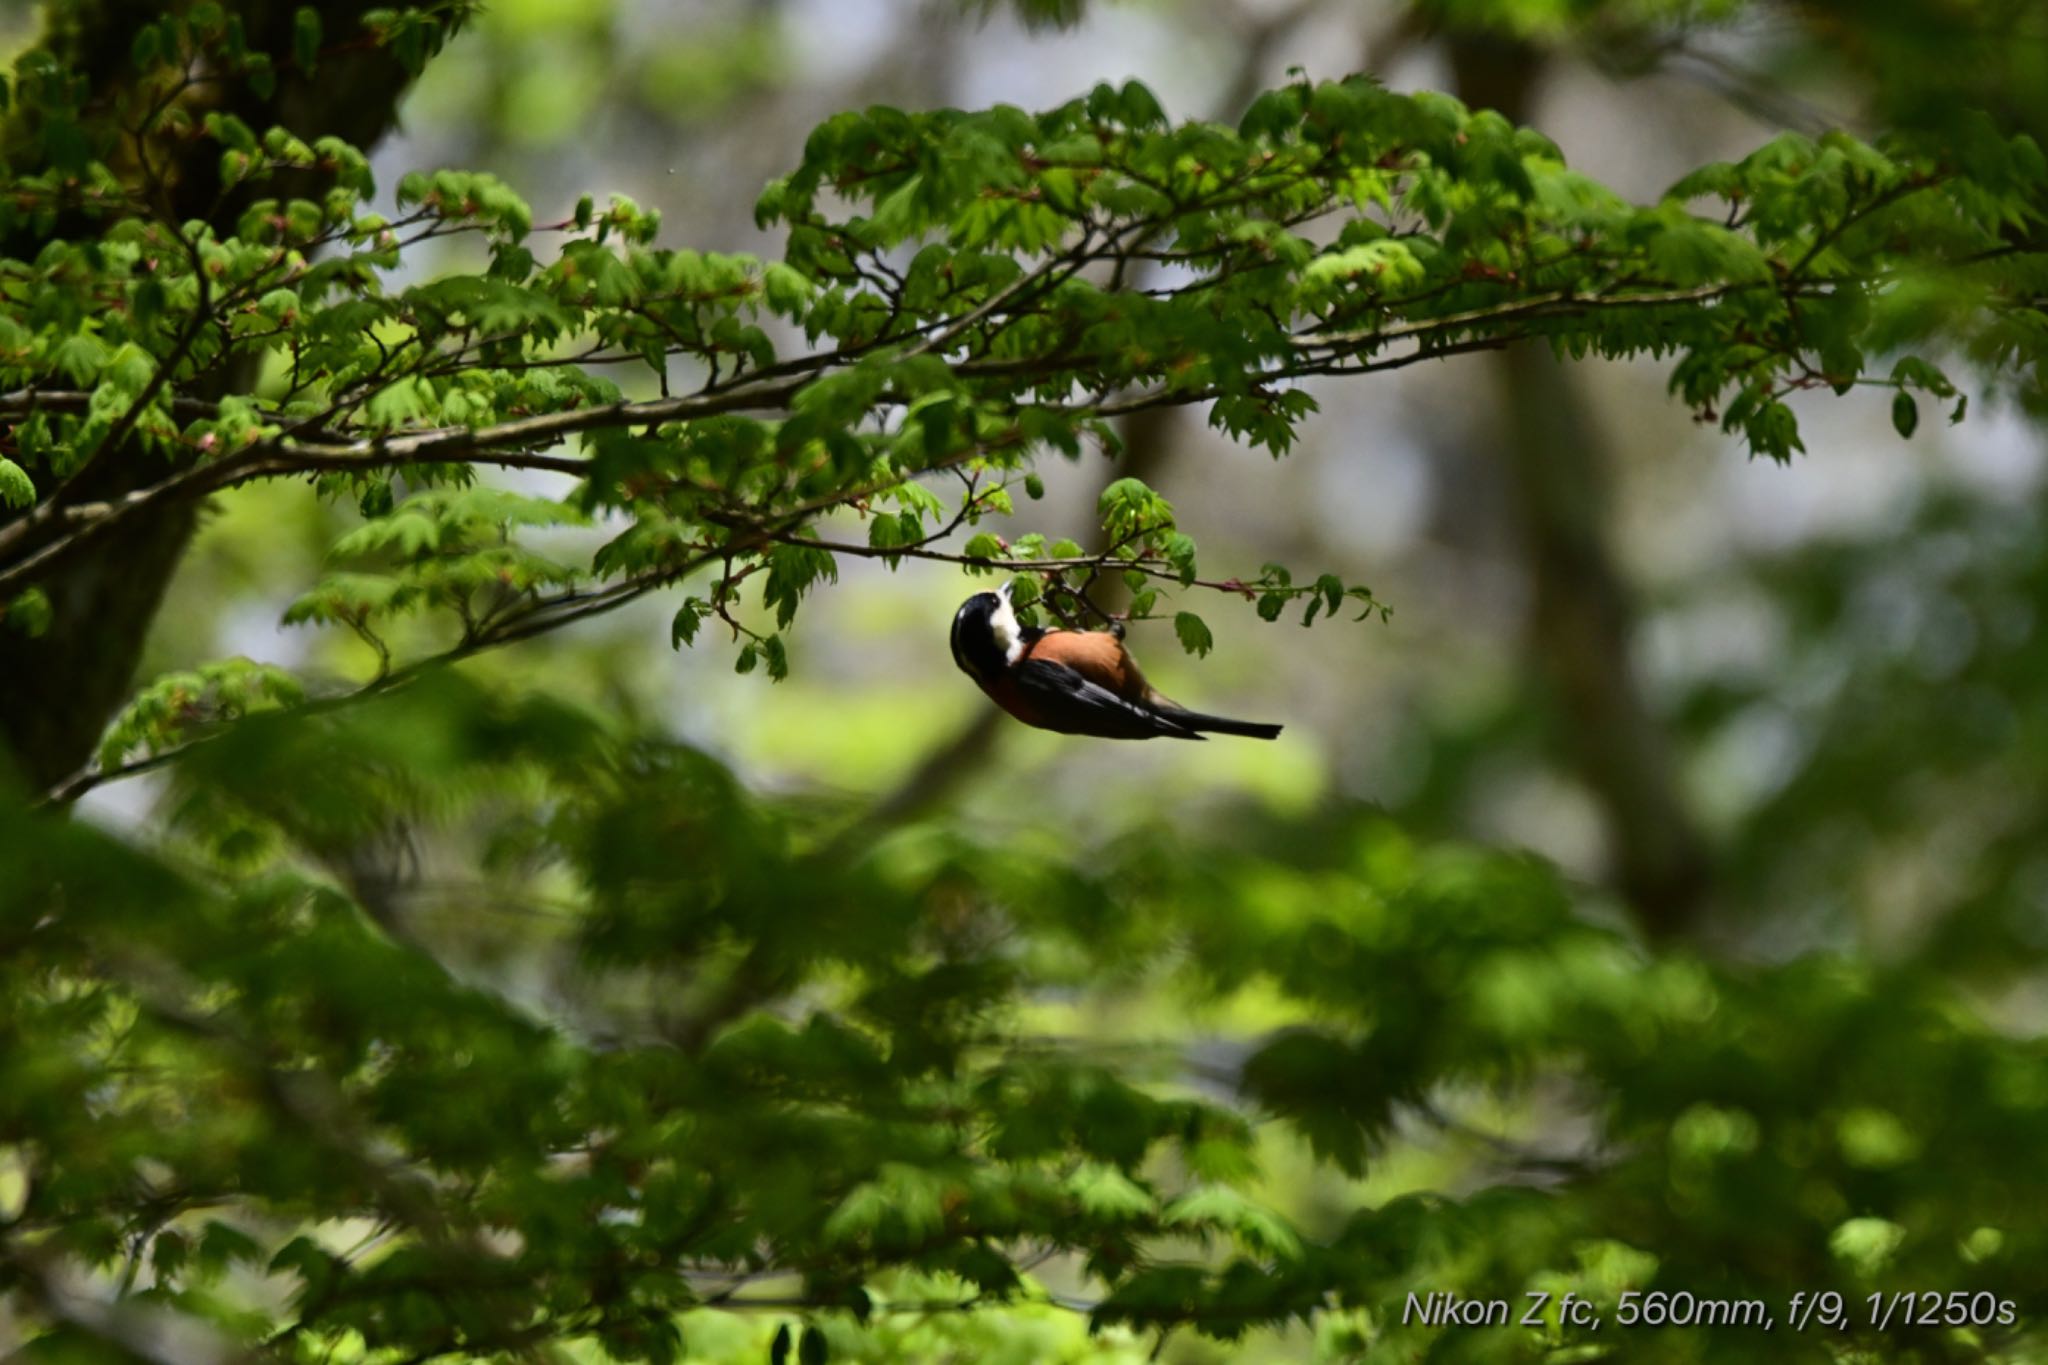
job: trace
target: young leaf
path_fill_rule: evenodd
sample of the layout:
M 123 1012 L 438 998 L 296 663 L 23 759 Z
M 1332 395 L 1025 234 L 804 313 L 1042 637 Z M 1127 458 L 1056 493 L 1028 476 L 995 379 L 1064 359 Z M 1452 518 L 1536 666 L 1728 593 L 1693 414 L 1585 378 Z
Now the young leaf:
M 32 505 L 37 499 L 37 493 L 33 481 L 21 466 L 5 456 L 0 456 L 0 503 L 17 508 Z

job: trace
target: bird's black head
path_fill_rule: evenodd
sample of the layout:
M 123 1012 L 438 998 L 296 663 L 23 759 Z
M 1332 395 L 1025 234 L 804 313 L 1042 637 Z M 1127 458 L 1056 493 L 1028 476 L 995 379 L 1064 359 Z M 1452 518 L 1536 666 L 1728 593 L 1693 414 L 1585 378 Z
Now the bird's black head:
M 951 627 L 951 647 L 957 666 L 979 681 L 995 678 L 1011 663 L 1022 642 L 1022 633 L 1010 603 L 1010 587 L 1006 584 L 997 592 L 983 592 L 970 597 L 957 611 Z

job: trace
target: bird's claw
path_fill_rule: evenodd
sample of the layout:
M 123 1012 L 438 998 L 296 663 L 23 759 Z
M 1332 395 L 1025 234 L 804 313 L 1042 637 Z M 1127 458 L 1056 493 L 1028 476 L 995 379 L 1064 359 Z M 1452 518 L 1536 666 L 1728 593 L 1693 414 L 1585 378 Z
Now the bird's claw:
M 1070 630 L 1086 630 L 1078 618 L 1060 605 L 1059 599 L 1064 597 L 1093 615 L 1103 623 L 1103 629 L 1120 641 L 1124 639 L 1126 627 L 1124 620 L 1107 612 L 1094 602 L 1085 590 L 1076 588 L 1064 582 L 1050 583 L 1041 601 Z
M 1060 605 L 1056 593 L 1047 593 L 1039 600 L 1068 630 L 1078 630 L 1082 628 L 1073 616 Z

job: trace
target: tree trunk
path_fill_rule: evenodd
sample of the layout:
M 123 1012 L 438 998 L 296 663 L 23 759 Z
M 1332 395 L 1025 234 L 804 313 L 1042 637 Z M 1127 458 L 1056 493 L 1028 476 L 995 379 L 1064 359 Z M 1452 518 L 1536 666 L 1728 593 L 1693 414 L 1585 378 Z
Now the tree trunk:
M 1658 939 L 1685 933 L 1695 924 L 1708 888 L 1709 864 L 1705 846 L 1678 789 L 1667 736 L 1643 697 L 1630 654 L 1636 616 L 1629 588 L 1607 542 L 1609 453 L 1574 377 L 1539 343 L 1509 347 L 1491 359 L 1506 417 L 1494 450 L 1511 489 L 1531 601 L 1526 643 L 1532 667 L 1554 711 L 1557 744 L 1600 809 L 1615 885 L 1647 934 Z M 1458 35 L 1449 44 L 1458 93 L 1471 105 L 1492 107 L 1518 123 L 1527 121 L 1544 65 L 1543 53 L 1528 44 L 1488 37 Z
M 141 651 L 169 580 L 191 540 L 197 509 L 176 504 L 152 516 L 134 518 L 52 563 L 35 580 L 53 606 L 51 627 L 37 639 L 0 625 L 0 767 L 9 761 L 32 790 L 47 790 L 84 765 L 108 720 L 129 694 Z M 307 139 L 333 134 L 365 150 L 391 129 L 409 74 L 388 52 L 360 41 L 366 0 L 327 0 L 319 5 L 327 47 L 312 78 L 291 60 L 296 4 L 246 0 L 228 7 L 241 18 L 250 47 L 272 53 L 279 75 L 273 94 L 263 98 L 241 80 L 195 87 L 193 103 L 235 114 L 257 132 L 282 124 Z M 51 0 L 46 48 L 84 78 L 91 93 L 86 130 L 125 154 L 129 135 L 116 129 L 115 112 L 140 76 L 129 54 L 136 30 L 161 16 L 164 5 L 126 0 L 74 3 Z M 216 232 L 229 232 L 244 206 L 239 196 L 220 197 L 219 148 L 209 140 L 158 140 L 150 146 L 154 164 L 172 156 L 161 210 L 178 223 L 209 213 Z M 96 501 L 120 496 L 165 476 L 164 460 L 128 445 L 102 452 L 65 488 L 66 501 Z M 34 111 L 17 107 L 5 138 L 15 172 L 35 172 L 26 122 Z M 211 399 L 249 386 L 254 374 L 218 374 L 188 392 Z M 18 237 L 3 244 L 9 258 L 32 261 L 42 242 Z M 44 536 L 24 538 L 8 556 L 16 563 L 50 543 Z M 119 173 L 136 174 L 126 157 L 108 157 Z M 312 191 L 306 187 L 266 187 L 265 193 Z

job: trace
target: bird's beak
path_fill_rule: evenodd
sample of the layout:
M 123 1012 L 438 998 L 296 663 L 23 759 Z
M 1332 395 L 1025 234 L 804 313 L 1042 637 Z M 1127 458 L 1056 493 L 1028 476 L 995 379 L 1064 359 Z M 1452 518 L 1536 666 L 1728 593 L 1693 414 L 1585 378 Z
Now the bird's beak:
M 1010 604 L 1014 581 L 1006 581 L 997 590 L 1000 599 L 1006 605 Z

